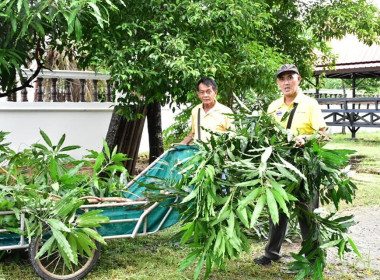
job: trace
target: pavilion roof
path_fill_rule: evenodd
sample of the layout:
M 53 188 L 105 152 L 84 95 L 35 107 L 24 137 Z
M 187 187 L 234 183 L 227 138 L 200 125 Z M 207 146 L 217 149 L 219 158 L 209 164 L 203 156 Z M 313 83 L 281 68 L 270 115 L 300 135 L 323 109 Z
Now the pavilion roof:
M 356 37 L 352 35 L 349 35 L 341 40 L 333 40 L 331 43 L 333 51 L 337 56 L 335 67 L 329 69 L 328 65 L 317 65 L 313 74 L 316 76 L 326 72 L 326 77 L 331 78 L 351 79 L 354 75 L 357 78 L 380 78 L 380 45 L 374 44 L 370 46 L 358 41 Z

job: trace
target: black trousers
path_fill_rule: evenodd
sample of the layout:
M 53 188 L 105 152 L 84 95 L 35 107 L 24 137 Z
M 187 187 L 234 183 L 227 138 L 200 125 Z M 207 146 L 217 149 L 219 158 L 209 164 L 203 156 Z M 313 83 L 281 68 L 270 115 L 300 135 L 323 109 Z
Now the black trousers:
M 279 223 L 275 226 L 270 218 L 270 226 L 269 231 L 268 242 L 265 248 L 265 256 L 272 260 L 277 260 L 281 258 L 281 247 L 286 235 L 288 222 L 288 217 L 283 212 L 279 212 Z M 312 221 L 306 217 L 307 216 L 301 210 L 298 219 L 301 231 L 302 239 L 305 240 L 315 233 L 315 227 Z M 313 210 L 319 207 L 319 195 L 316 194 L 313 201 L 307 202 L 297 202 L 297 205 L 303 209 L 313 212 Z M 313 247 L 314 248 L 319 244 L 314 244 Z

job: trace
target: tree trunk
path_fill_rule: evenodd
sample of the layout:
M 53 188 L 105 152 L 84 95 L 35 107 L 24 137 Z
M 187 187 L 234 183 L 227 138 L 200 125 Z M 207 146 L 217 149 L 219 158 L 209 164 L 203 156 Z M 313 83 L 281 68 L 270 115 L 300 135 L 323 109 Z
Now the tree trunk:
M 149 163 L 151 163 L 157 158 L 164 152 L 162 132 L 161 115 L 161 107 L 160 102 L 156 101 L 148 105 L 147 116 L 148 127 L 149 141 L 150 152 Z
M 137 120 L 132 121 L 128 121 L 121 115 L 114 113 L 119 109 L 115 106 L 112 116 L 106 137 L 106 141 L 109 146 L 111 153 L 115 146 L 118 147 L 117 151 L 126 154 L 131 160 L 126 161 L 124 164 L 130 174 L 133 175 L 138 155 L 144 123 L 145 123 L 146 107 L 136 110 L 136 114 L 141 114 L 145 116 Z

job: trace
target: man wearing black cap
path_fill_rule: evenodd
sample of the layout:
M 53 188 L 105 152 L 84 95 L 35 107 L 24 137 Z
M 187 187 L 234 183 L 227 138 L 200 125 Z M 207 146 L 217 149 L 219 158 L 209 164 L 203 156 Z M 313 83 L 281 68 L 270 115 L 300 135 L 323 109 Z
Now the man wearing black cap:
M 291 130 L 297 147 L 303 147 L 308 138 L 316 131 L 319 131 L 322 136 L 327 138 L 326 125 L 320 108 L 318 102 L 314 99 L 303 94 L 299 86 L 302 79 L 296 66 L 291 64 L 285 64 L 278 69 L 277 74 L 277 83 L 283 94 L 283 96 L 271 103 L 268 109 L 268 114 L 272 115 L 283 127 Z M 288 218 L 285 213 L 280 213 L 279 218 L 279 223 L 274 225 L 270 219 L 270 227 L 268 241 L 265 250 L 265 255 L 254 260 L 255 263 L 262 265 L 268 265 L 273 261 L 278 261 L 281 257 L 281 247 L 285 237 L 286 233 Z M 313 222 L 308 219 L 303 215 L 300 215 L 299 220 L 300 227 L 303 240 L 306 240 L 313 232 Z M 299 206 L 305 208 L 311 212 L 318 207 L 319 201 L 319 196 L 314 193 L 314 199 L 302 198 L 298 198 L 300 202 Z M 289 111 L 289 117 L 282 121 L 283 116 Z M 319 246 L 315 241 L 313 247 Z M 300 188 L 303 188 L 302 181 Z

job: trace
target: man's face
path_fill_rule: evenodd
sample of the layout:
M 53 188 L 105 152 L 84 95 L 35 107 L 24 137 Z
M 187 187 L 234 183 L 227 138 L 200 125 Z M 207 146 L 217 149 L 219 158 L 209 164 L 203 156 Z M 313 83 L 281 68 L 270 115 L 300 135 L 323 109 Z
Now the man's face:
M 297 74 L 293 72 L 283 72 L 277 79 L 278 86 L 280 87 L 284 95 L 290 97 L 296 95 L 298 86 L 301 81 L 302 77 Z
M 210 106 L 214 105 L 216 101 L 217 90 L 214 91 L 212 87 L 213 86 L 208 86 L 202 83 L 200 83 L 198 89 L 198 96 L 202 102 L 203 105 Z

